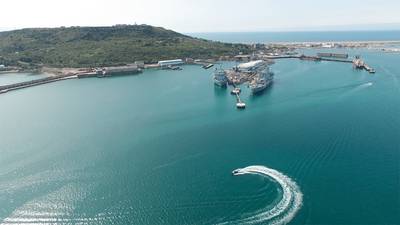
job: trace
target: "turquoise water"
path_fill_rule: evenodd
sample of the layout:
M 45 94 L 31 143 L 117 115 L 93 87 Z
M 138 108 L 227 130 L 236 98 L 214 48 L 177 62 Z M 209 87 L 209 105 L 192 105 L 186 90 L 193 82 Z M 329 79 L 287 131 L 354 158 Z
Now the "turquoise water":
M 238 43 L 258 43 L 281 42 L 308 42 L 313 41 L 317 42 L 330 41 L 387 41 L 400 40 L 400 30 L 394 30 L 390 31 L 330 31 L 320 32 L 322 31 L 314 32 L 309 31 L 307 32 L 240 32 L 226 32 L 204 33 L 190 33 L 189 35 L 196 37 L 218 41 Z
M 0 72 L 0 86 L 2 85 L 6 85 L 15 83 L 33 80 L 47 77 L 47 75 L 41 74 L 23 73 L 5 73 L 1 74 Z
M 276 170 L 292 179 L 302 192 L 302 205 L 290 224 L 399 224 L 400 196 L 400 82 L 399 55 L 378 53 L 365 50 L 351 50 L 352 55 L 361 53 L 368 63 L 378 71 L 375 75 L 353 70 L 350 65 L 330 62 L 306 62 L 295 60 L 282 60 L 271 66 L 276 76 L 272 87 L 260 96 L 251 96 L 244 84 L 241 96 L 247 105 L 247 110 L 237 111 L 229 90 L 213 87 L 210 72 L 196 66 L 185 66 L 183 71 L 146 70 L 142 75 L 102 79 L 93 78 L 58 82 L 7 93 L 0 96 L 0 220 L 5 224 L 200 224 L 214 224 L 237 220 L 273 208 L 282 198 L 283 189 L 277 181 L 256 175 L 231 176 L 232 170 L 252 165 L 262 165 Z M 224 67 L 229 68 L 234 63 L 225 63 Z

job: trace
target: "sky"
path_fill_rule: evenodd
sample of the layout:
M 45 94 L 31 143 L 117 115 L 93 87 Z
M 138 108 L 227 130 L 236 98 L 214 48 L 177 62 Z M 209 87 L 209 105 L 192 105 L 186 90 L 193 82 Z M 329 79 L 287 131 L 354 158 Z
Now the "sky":
M 400 0 L 395 0 L 1 0 L 0 29 L 14 29 L 30 27 L 88 26 L 108 26 L 118 24 L 146 24 L 163 27 L 185 33 L 196 32 L 229 32 L 252 31 L 278 31 L 325 30 L 378 29 L 382 28 L 395 29 L 400 29 Z

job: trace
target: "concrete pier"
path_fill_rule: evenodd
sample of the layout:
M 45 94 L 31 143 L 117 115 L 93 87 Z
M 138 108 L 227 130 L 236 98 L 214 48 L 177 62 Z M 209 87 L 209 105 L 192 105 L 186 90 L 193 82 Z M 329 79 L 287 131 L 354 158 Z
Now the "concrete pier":
M 235 93 L 237 102 L 236 105 L 237 108 L 240 109 L 245 109 L 246 105 L 245 103 L 241 101 L 239 94 L 240 93 Z
M 327 53 L 321 52 L 323 53 L 317 53 L 317 56 L 320 57 L 336 58 L 346 59 L 350 56 L 348 54 L 342 53 Z
M 321 58 L 321 61 L 326 61 L 337 62 L 348 63 L 352 63 L 352 60 L 338 59 L 325 58 Z
M 337 58 L 329 58 L 317 56 L 312 56 L 302 55 L 298 56 L 288 55 L 284 55 L 280 56 L 266 56 L 265 58 L 274 60 L 279 59 L 297 59 L 311 61 L 326 61 L 333 62 L 348 63 L 352 63 L 354 68 L 359 69 L 363 69 L 370 73 L 376 73 L 375 69 L 370 66 L 358 57 L 357 58 L 353 60 Z M 344 55 L 343 57 L 347 55 L 348 54 L 342 54 Z
M 40 79 L 29 81 L 23 82 L 7 85 L 0 86 L 0 94 L 9 92 L 10 91 L 26 88 L 34 86 L 36 86 L 53 82 L 70 79 L 74 79 L 77 78 L 77 75 L 60 75 L 58 76 L 48 77 Z
M 301 56 L 295 55 L 286 55 L 282 56 L 265 56 L 266 59 L 273 59 L 271 60 L 278 59 L 297 59 L 313 61 L 327 61 L 336 62 L 351 63 L 354 61 L 350 60 L 333 58 L 326 58 L 317 56 L 299 55 Z
M 375 69 L 374 69 L 371 67 L 358 57 L 356 59 L 352 61 L 353 65 L 354 68 L 357 69 L 361 69 L 361 70 L 363 69 L 370 73 L 375 73 Z
M 106 67 L 92 71 L 82 72 L 71 74 L 67 74 L 54 76 L 23 82 L 7 85 L 0 86 L 0 94 L 6 93 L 10 91 L 31 87 L 58 81 L 69 79 L 81 78 L 100 77 L 107 77 L 123 75 L 131 75 L 140 73 L 143 71 L 139 67 L 135 65 L 130 66 L 110 67 Z

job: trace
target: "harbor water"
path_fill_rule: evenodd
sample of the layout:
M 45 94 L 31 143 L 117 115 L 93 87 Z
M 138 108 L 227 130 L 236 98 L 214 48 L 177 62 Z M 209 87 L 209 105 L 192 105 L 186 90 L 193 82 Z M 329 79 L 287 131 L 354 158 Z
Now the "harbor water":
M 28 73 L 18 73 L 14 72 L 16 73 L 0 73 L 0 86 L 5 85 L 7 85 L 22 82 L 38 79 L 47 77 L 48 76 L 44 74 Z
M 246 103 L 246 110 L 236 110 L 236 98 L 230 94 L 230 89 L 215 87 L 212 80 L 212 69 L 206 71 L 199 66 L 183 66 L 183 71 L 161 70 L 147 70 L 139 75 L 99 79 L 95 78 L 67 80 L 15 91 L 0 95 L 0 224 L 221 224 L 279 222 L 294 224 L 399 224 L 400 196 L 400 81 L 399 54 L 389 54 L 367 50 L 346 50 L 351 55 L 361 54 L 366 62 L 377 70 L 376 74 L 353 70 L 351 64 L 328 62 L 313 62 L 294 59 L 279 60 L 270 69 L 275 73 L 273 85 L 260 95 L 252 96 L 246 85 L 242 85 L 241 99 Z M 232 170 L 259 165 L 238 171 L 250 173 L 232 177 Z M 221 66 L 228 69 L 236 64 L 225 61 Z M 279 216 L 278 220 L 264 220 L 274 213 Z M 275 208 L 280 202 L 287 203 L 286 208 Z

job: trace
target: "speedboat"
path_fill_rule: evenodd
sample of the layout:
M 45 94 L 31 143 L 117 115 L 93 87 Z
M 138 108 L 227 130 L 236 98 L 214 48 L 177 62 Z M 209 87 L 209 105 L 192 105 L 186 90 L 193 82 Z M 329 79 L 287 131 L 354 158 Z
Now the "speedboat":
M 242 169 L 237 169 L 233 171 L 232 170 L 232 174 L 233 176 L 240 175 L 240 170 Z

